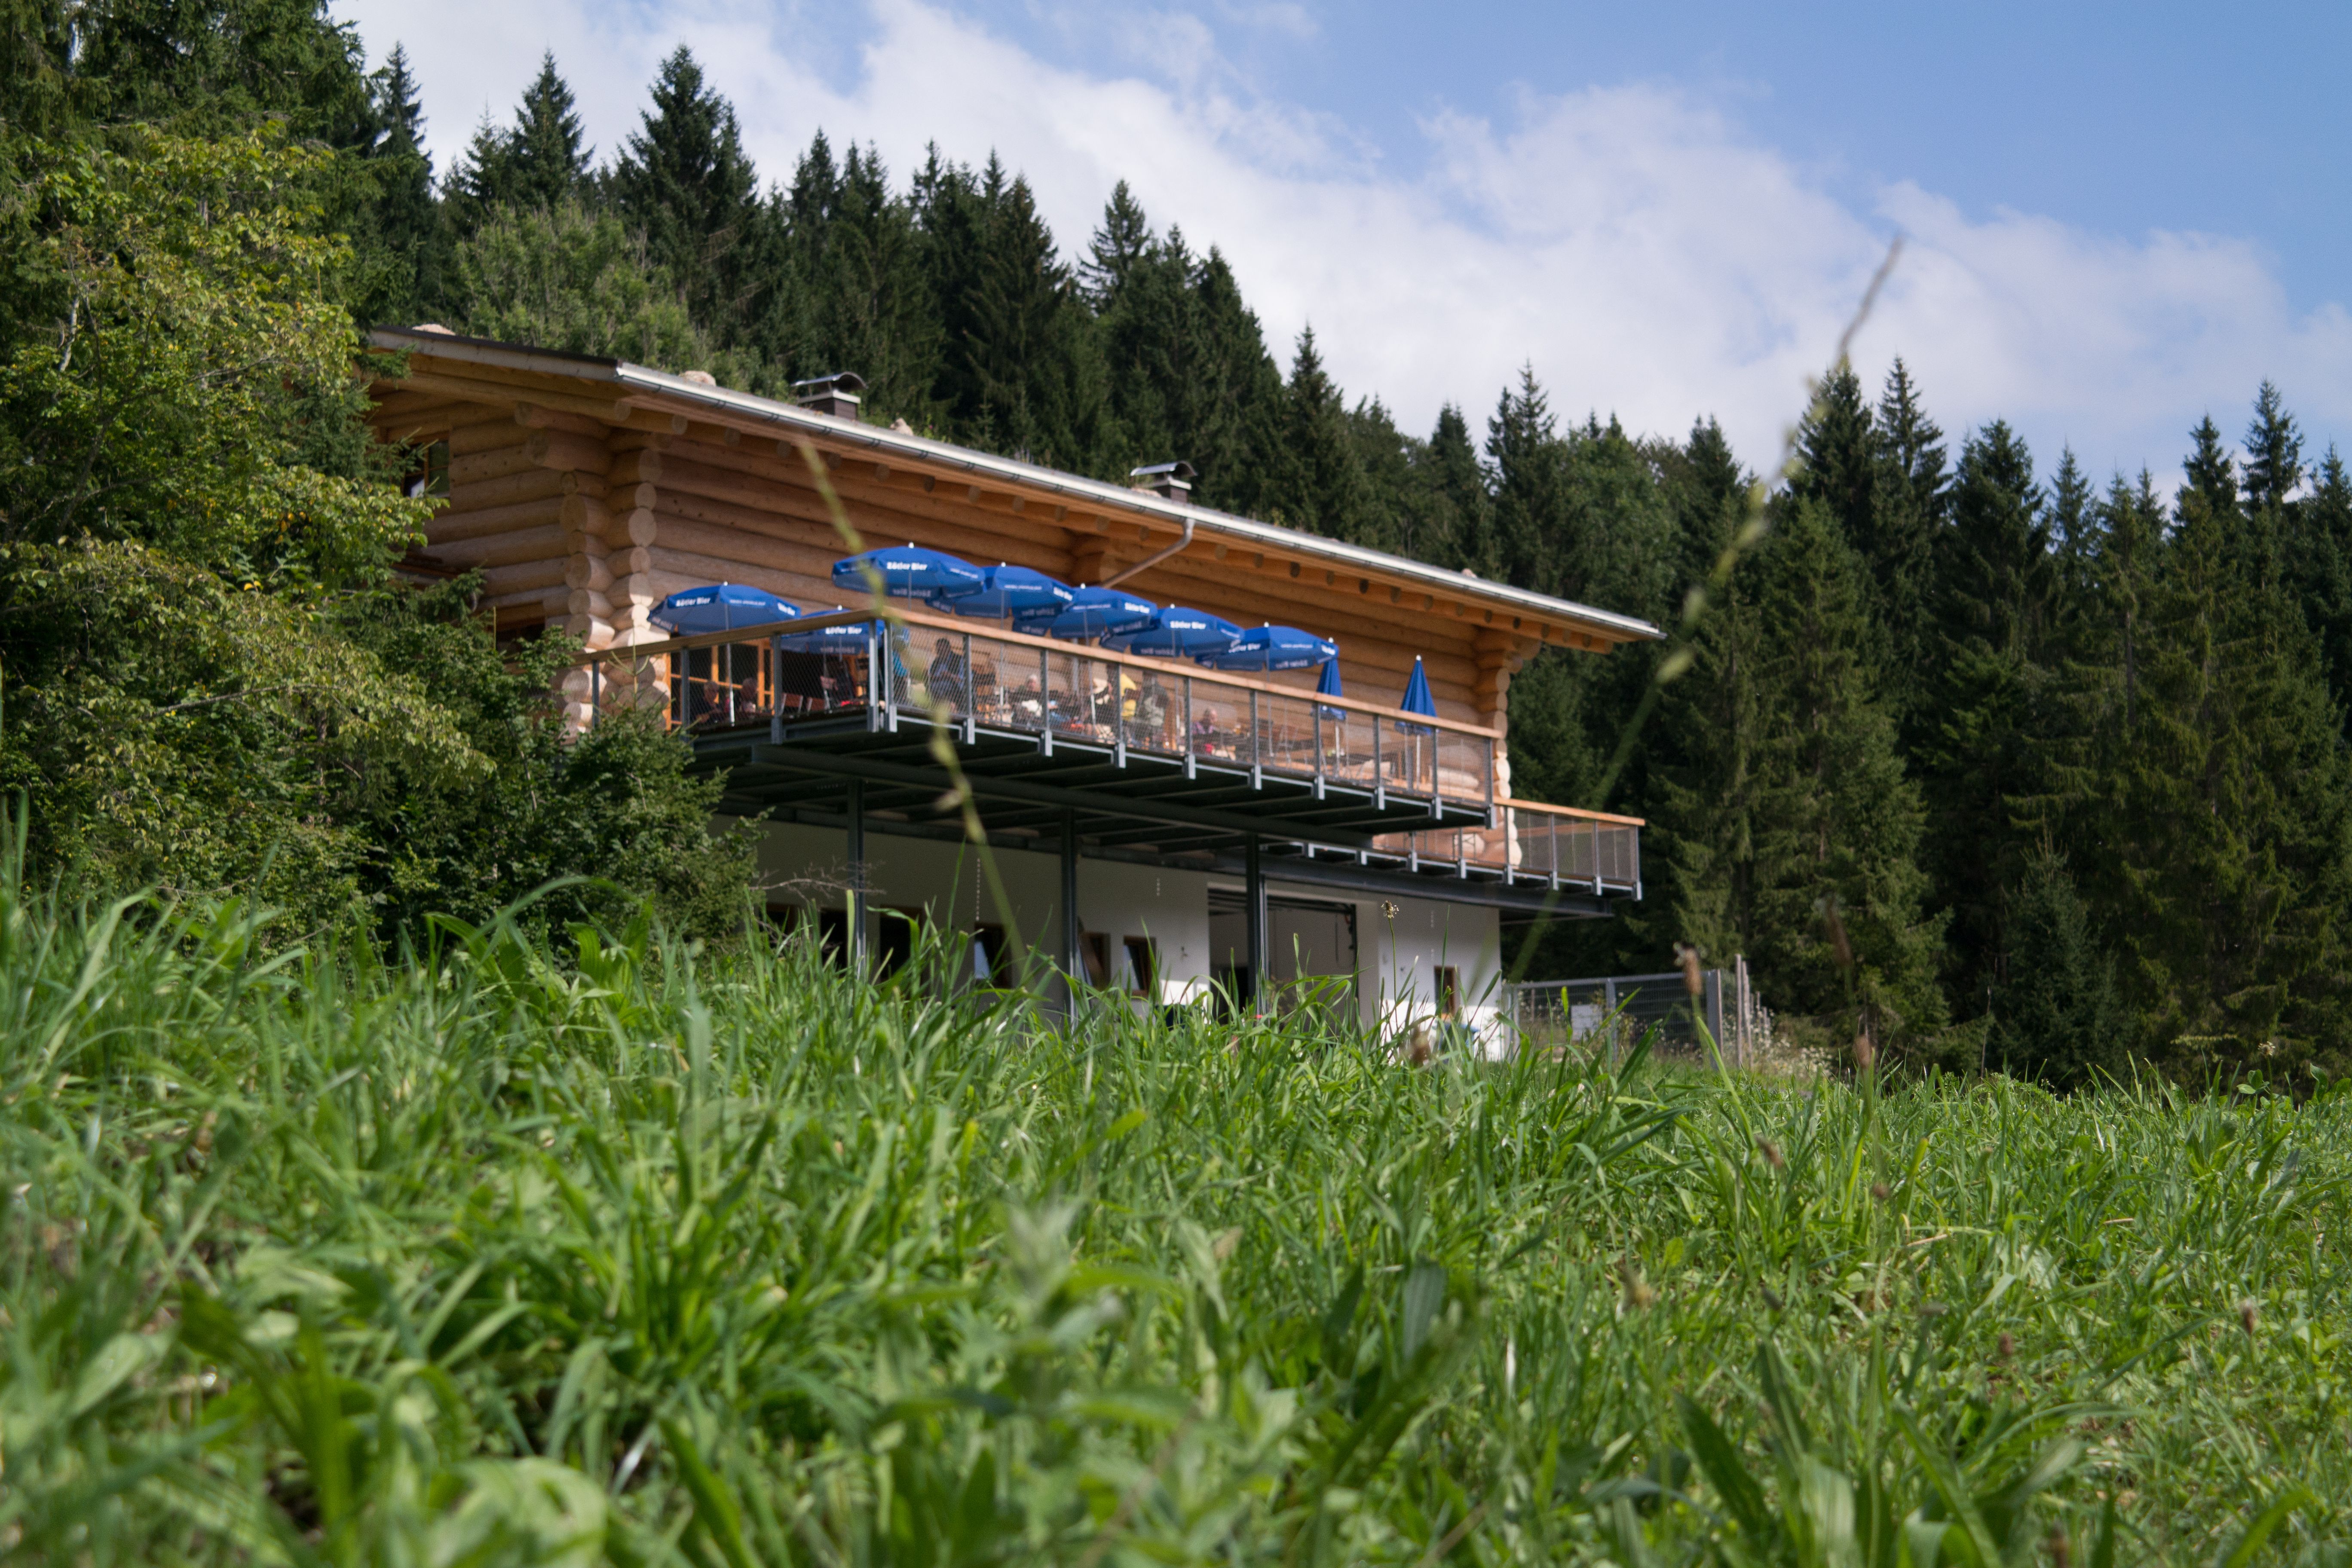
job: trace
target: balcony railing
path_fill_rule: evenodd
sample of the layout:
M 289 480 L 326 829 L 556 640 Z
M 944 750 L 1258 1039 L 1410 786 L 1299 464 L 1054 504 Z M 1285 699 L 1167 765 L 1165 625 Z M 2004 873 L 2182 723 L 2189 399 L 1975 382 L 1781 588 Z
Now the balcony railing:
M 863 714 L 877 731 L 944 720 L 971 741 L 982 731 L 1033 737 L 1043 752 L 1071 743 L 1141 756 L 1291 779 L 1491 809 L 1498 731 L 1204 669 L 1188 662 L 1149 658 L 1012 632 L 974 630 L 972 622 L 923 611 L 897 611 L 877 629 L 871 612 L 845 612 L 777 625 L 604 650 L 588 657 L 587 713 L 630 704 L 656 708 L 670 726 L 705 733 L 765 725 L 778 732 L 806 721 Z M 866 626 L 865 636 L 817 641 L 811 635 L 830 626 Z
M 671 728 L 717 735 L 765 728 L 779 743 L 799 724 L 862 719 L 864 730 L 898 731 L 902 723 L 949 724 L 967 744 L 985 735 L 1025 738 L 1048 756 L 1058 747 L 1086 747 L 1125 766 L 1130 758 L 1292 783 L 1361 791 L 1385 803 L 1423 800 L 1479 814 L 1485 824 L 1382 837 L 1361 855 L 1410 867 L 1593 893 L 1640 893 L 1640 820 L 1500 797 L 1496 789 L 1497 731 L 1159 659 L 999 630 L 929 611 L 894 609 L 886 621 L 865 610 L 604 650 L 584 658 L 582 718 L 631 705 L 653 708 Z M 825 627 L 855 627 L 853 636 L 814 639 Z
M 1498 799 L 1488 826 L 1454 828 L 1391 836 L 1379 840 L 1376 852 L 1405 859 L 1416 868 L 1447 868 L 1502 876 L 1513 882 L 1535 882 L 1595 893 L 1627 892 L 1638 898 L 1641 882 L 1639 834 L 1643 820 L 1524 801 Z

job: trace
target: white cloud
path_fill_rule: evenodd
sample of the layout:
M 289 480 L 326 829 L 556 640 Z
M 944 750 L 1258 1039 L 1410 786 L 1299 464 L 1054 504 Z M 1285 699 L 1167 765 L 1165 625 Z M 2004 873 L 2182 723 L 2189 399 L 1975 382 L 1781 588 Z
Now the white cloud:
M 1668 85 L 1619 86 L 1522 100 L 1507 123 L 1444 113 L 1424 122 L 1420 172 L 1404 175 L 1331 117 L 1250 92 L 1197 22 L 1164 14 L 1134 19 L 1109 55 L 1122 68 L 1089 75 L 1057 67 L 924 0 L 876 0 L 857 37 L 855 69 L 821 70 L 841 18 L 803 0 L 749 16 L 741 5 L 565 0 L 511 9 L 437 0 L 336 0 L 379 55 L 398 36 L 415 59 L 445 163 L 486 107 L 503 119 L 544 47 L 554 47 L 599 145 L 609 153 L 635 122 L 655 66 L 677 40 L 688 42 L 740 110 L 749 146 L 770 179 L 783 180 L 813 132 L 876 144 L 901 177 L 932 142 L 973 161 L 993 149 L 1028 175 L 1066 249 L 1083 244 L 1114 181 L 1127 178 L 1155 219 L 1226 251 L 1278 354 L 1310 320 L 1336 374 L 1354 393 L 1379 393 L 1408 426 L 1425 428 L 1444 399 L 1482 414 L 1521 362 L 1531 361 L 1563 412 L 1617 414 L 1634 430 L 1680 434 L 1698 414 L 1717 414 L 1751 462 L 1768 458 L 1895 231 L 1908 235 L 1905 258 L 1855 355 L 1871 376 L 1902 353 L 1948 432 L 2006 416 L 2048 460 L 2068 441 L 2092 468 L 2174 468 L 2189 425 L 2210 408 L 2233 435 L 2258 380 L 2273 376 L 2317 437 L 2352 426 L 2352 320 L 2338 304 L 2298 315 L 2258 247 L 2242 240 L 2172 233 L 2121 240 L 2015 212 L 1974 219 L 1935 194 L 1896 184 L 1858 211 L 1791 160 Z M 1297 8 L 1271 5 L 1252 13 L 1283 26 Z

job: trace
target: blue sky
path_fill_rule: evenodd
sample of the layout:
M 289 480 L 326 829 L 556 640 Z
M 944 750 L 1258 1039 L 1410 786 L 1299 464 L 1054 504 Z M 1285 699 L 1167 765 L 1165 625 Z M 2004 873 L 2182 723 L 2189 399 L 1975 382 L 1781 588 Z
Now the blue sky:
M 1423 428 L 1444 399 L 1484 412 L 1516 365 L 1530 361 L 1565 412 L 1616 414 L 1637 430 L 1679 433 L 1700 413 L 1719 415 L 1749 461 L 1766 462 L 1889 237 L 1909 240 L 1885 305 L 1858 339 L 1857 365 L 1874 381 L 1895 353 L 1910 361 L 1948 431 L 2005 416 L 2047 460 L 2070 443 L 2094 470 L 2176 468 L 2189 425 L 2209 409 L 2234 435 L 2260 378 L 2277 379 L 2316 444 L 2352 434 L 2352 325 L 2345 280 L 2347 100 L 2338 79 L 2352 39 L 2352 6 L 1572 5 L 1521 7 L 1223 2 L 1143 7 L 1028 2 L 561 0 L 489 11 L 455 0 L 338 0 L 378 58 L 398 36 L 418 61 L 437 148 L 453 152 L 485 109 L 503 117 L 543 47 L 554 47 L 604 149 L 633 125 L 656 60 L 687 40 L 738 105 L 763 172 L 781 179 L 813 129 L 872 142 L 902 172 L 929 140 L 969 160 L 996 148 L 1031 177 L 1066 247 L 1081 243 L 1114 178 L 1129 178 L 1154 217 L 1228 251 L 1278 353 L 1310 321 L 1341 379 Z

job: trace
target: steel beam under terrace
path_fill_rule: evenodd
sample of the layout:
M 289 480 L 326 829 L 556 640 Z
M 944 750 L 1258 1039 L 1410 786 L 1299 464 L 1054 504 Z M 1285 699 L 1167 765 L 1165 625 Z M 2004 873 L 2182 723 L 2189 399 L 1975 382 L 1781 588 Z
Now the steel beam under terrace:
M 778 745 L 763 732 L 718 731 L 692 736 L 697 769 L 726 775 L 720 811 L 752 817 L 780 806 L 838 809 L 851 780 L 863 783 L 866 813 L 929 816 L 954 782 L 931 748 L 938 739 L 950 744 L 985 826 L 993 831 L 1048 825 L 1058 812 L 1073 813 L 1082 838 L 1137 845 L 1173 840 L 1188 849 L 1239 848 L 1249 837 L 1303 839 L 1336 847 L 1371 849 L 1382 836 L 1486 826 L 1486 807 L 1441 798 L 1434 802 L 1326 784 L 1319 799 L 1310 782 L 1195 761 L 1189 777 L 1183 762 L 1130 752 L 1122 762 L 1108 746 L 1064 740 L 1045 755 L 1028 736 L 979 732 L 967 741 L 960 725 L 941 731 L 928 721 L 902 718 L 898 732 L 868 731 L 865 726 L 794 725 Z

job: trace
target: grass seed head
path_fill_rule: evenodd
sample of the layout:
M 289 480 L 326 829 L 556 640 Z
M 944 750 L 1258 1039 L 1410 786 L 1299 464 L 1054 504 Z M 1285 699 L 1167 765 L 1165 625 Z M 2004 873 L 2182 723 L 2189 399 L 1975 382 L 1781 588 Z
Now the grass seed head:
M 2071 1544 L 2063 1526 L 2053 1526 L 2044 1544 L 2052 1563 L 2058 1568 L 2068 1568 L 2071 1557 Z
M 2242 1328 L 2250 1340 L 2254 1336 L 2259 1323 L 2259 1309 L 2256 1301 L 2250 1297 L 2242 1300 L 2238 1303 L 2238 1313 Z
M 1997 1345 L 1997 1355 L 1999 1360 L 2005 1362 L 2012 1359 L 2015 1353 L 2015 1342 L 2013 1335 L 2006 1331 L 1998 1335 Z
M 1888 1201 L 1891 1195 L 1891 1191 L 1887 1184 L 1882 1182 L 1873 1184 L 1870 1189 L 1870 1194 L 1874 1201 L 1883 1204 Z
M 1703 980 L 1699 950 L 1696 946 L 1677 943 L 1675 948 L 1686 991 L 1694 998 L 1698 997 L 1703 990 Z
M 1645 1310 L 1655 1302 L 1655 1293 L 1644 1278 L 1638 1263 L 1629 1251 L 1619 1259 L 1618 1268 L 1623 1293 L 1623 1303 L 1628 1310 Z
M 1769 1167 L 1776 1171 L 1785 1170 L 1786 1163 L 1784 1155 L 1776 1143 L 1759 1134 L 1755 1141 L 1758 1151 Z

